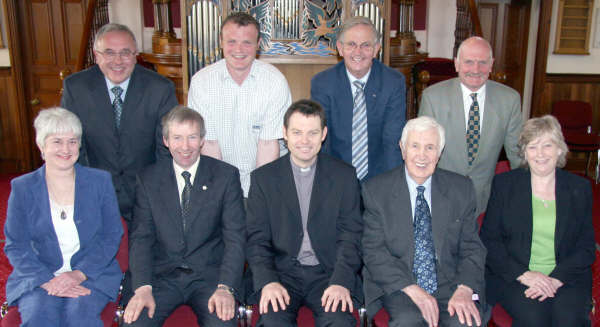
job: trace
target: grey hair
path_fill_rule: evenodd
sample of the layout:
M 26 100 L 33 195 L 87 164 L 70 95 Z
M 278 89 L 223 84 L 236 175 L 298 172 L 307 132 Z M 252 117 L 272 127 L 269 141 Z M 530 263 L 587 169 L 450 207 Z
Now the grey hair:
M 544 115 L 544 116 L 527 120 L 523 126 L 523 128 L 519 138 L 518 144 L 519 156 L 522 158 L 521 167 L 528 167 L 528 163 L 525 157 L 526 148 L 528 144 L 545 134 L 548 134 L 557 147 L 562 151 L 557 160 L 556 166 L 560 168 L 564 167 L 566 164 L 566 158 L 568 151 L 568 147 L 563 136 L 560 124 L 554 116 L 550 115 Z
M 204 120 L 202 116 L 196 111 L 190 108 L 181 105 L 177 105 L 172 109 L 164 116 L 161 121 L 162 127 L 162 134 L 164 138 L 168 138 L 169 128 L 170 124 L 174 122 L 179 123 L 187 122 L 190 123 L 197 123 L 199 127 L 200 137 L 204 139 L 206 132 Z
M 36 134 L 36 142 L 39 147 L 43 147 L 45 141 L 48 136 L 54 134 L 68 133 L 72 131 L 81 143 L 82 130 L 82 126 L 78 117 L 73 113 L 63 108 L 57 107 L 50 108 L 41 110 L 34 121 L 34 127 Z
M 99 51 L 98 44 L 103 38 L 107 33 L 114 32 L 123 32 L 128 34 L 132 39 L 134 43 L 135 47 L 135 51 L 136 53 L 138 48 L 137 43 L 134 33 L 125 25 L 114 23 L 109 23 L 104 25 L 99 29 L 95 35 L 94 42 L 94 50 Z
M 366 17 L 360 16 L 354 16 L 345 20 L 338 34 L 337 40 L 343 43 L 344 34 L 350 29 L 358 25 L 364 25 L 369 27 L 372 31 L 374 38 L 374 44 L 380 44 L 381 40 L 380 34 L 375 27 L 370 19 Z
M 406 144 L 409 132 L 413 131 L 422 132 L 430 129 L 435 128 L 438 133 L 439 141 L 438 156 L 441 155 L 443 149 L 445 145 L 445 131 L 444 127 L 437 122 L 434 118 L 427 116 L 422 116 L 417 118 L 412 119 L 407 122 L 403 129 L 400 142 L 401 142 L 403 148 L 406 148 Z
M 493 59 L 493 50 L 489 42 L 485 39 L 481 37 L 477 36 L 473 36 L 462 41 L 457 51 L 457 59 L 460 60 L 460 55 L 463 48 L 467 43 L 470 43 L 474 41 L 480 41 L 484 43 L 487 47 L 489 50 L 489 59 Z

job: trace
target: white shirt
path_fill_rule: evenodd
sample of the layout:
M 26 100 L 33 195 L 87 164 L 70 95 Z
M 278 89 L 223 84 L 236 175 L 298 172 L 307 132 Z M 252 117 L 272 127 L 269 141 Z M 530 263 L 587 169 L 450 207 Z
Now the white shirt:
M 255 59 L 252 64 L 250 72 L 241 85 L 236 84 L 227 70 L 225 58 L 201 70 L 192 77 L 188 97 L 188 106 L 197 111 L 203 116 L 206 126 L 206 140 L 218 140 L 223 160 L 239 168 L 241 184 L 245 197 L 247 197 L 250 184 L 250 173 L 255 169 L 258 140 L 274 140 L 282 138 L 283 117 L 291 103 L 291 93 L 287 82 L 283 74 L 272 65 Z
M 348 76 L 352 92 L 352 94 L 353 98 L 356 93 L 357 89 L 353 82 L 357 80 L 362 82 L 364 86 L 363 85 L 363 89 L 365 88 L 368 81 L 368 78 L 370 74 L 370 68 L 369 70 L 363 77 L 359 79 L 354 76 L 346 69 L 347 75 Z
M 405 172 L 406 180 L 410 195 L 413 223 L 414 221 L 414 216 L 416 208 L 416 198 L 418 194 L 417 187 L 421 185 L 425 187 L 424 193 L 424 197 L 428 205 L 430 210 L 430 214 L 432 214 L 431 203 L 431 176 L 427 178 L 423 184 L 419 184 L 413 180 L 405 166 Z
M 124 104 L 125 100 L 125 97 L 130 79 L 130 77 L 126 79 L 126 80 L 119 84 L 115 84 L 110 81 L 106 76 L 105 78 L 106 84 L 107 86 L 110 99 L 110 102 L 113 103 L 115 99 L 115 95 L 112 91 L 112 87 L 118 86 L 122 88 L 123 90 L 121 95 L 121 99 Z
M 194 164 L 191 165 L 187 170 L 181 167 L 173 160 L 173 166 L 177 184 L 179 197 L 180 197 L 180 204 L 181 202 L 181 197 L 183 190 L 185 186 L 185 180 L 181 174 L 183 173 L 181 172 L 188 171 L 190 174 L 190 181 L 192 185 L 194 181 L 197 170 L 198 164 L 199 166 L 200 157 L 199 157 Z
M 63 265 L 54 273 L 55 277 L 64 272 L 72 271 L 70 261 L 72 257 L 80 248 L 80 243 L 77 229 L 74 220 L 74 206 L 72 205 L 63 206 L 56 203 L 50 198 L 50 205 L 52 221 L 58 240 L 61 253 L 63 260 Z M 61 216 L 66 217 L 63 220 Z
M 469 114 L 470 108 L 473 102 L 471 95 L 473 93 L 477 93 L 477 101 L 479 106 L 480 136 L 482 129 L 483 125 L 484 113 L 484 108 L 486 93 L 486 87 L 485 83 L 478 91 L 474 92 L 468 89 L 464 84 L 460 83 L 462 92 L 464 109 L 465 115 L 465 131 L 469 130 L 468 129 Z

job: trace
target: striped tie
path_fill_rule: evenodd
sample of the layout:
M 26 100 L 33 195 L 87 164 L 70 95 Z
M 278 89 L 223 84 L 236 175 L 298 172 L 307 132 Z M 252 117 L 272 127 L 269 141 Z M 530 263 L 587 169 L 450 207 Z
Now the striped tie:
M 352 165 L 356 168 L 358 180 L 361 180 L 368 174 L 368 137 L 367 122 L 366 105 L 364 91 L 364 83 L 357 80 L 352 83 L 357 88 L 354 97 L 354 102 L 352 126 Z
M 119 129 L 123 106 L 123 102 L 121 98 L 121 97 L 123 90 L 120 86 L 116 86 L 111 89 L 111 90 L 115 96 L 113 103 L 112 103 L 115 115 L 115 124 L 117 128 L 118 129 Z
M 480 122 L 479 107 L 477 99 L 477 93 L 473 93 L 470 95 L 473 100 L 473 102 L 470 108 L 469 113 L 468 127 L 466 136 L 467 140 L 468 160 L 469 166 L 471 166 L 474 160 L 477 155 L 480 135 Z

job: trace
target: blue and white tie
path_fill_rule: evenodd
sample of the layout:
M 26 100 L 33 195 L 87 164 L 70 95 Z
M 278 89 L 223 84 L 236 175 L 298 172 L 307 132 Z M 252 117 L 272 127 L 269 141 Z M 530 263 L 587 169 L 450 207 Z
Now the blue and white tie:
M 424 197 L 425 186 L 417 186 L 418 193 L 416 199 L 414 222 L 415 256 L 414 257 L 413 272 L 417 282 L 418 286 L 422 288 L 430 294 L 437 290 L 437 278 L 435 264 L 435 250 L 432 233 L 432 221 L 429 207 Z
M 368 174 L 368 139 L 367 118 L 365 97 L 364 90 L 364 83 L 357 80 L 352 83 L 356 87 L 356 91 L 354 95 L 354 102 L 352 126 L 352 165 L 356 168 L 358 180 L 361 180 Z

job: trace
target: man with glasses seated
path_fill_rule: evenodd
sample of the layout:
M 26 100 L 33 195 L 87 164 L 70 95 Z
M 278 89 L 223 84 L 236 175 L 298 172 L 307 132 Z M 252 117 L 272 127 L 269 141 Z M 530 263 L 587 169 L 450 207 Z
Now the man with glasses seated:
M 81 121 L 83 129 L 79 162 L 84 165 L 110 171 L 117 194 L 121 214 L 129 224 L 135 195 L 135 174 L 145 167 L 157 161 L 159 157 L 170 157 L 169 152 L 163 144 L 160 123 L 161 117 L 178 104 L 173 83 L 169 80 L 152 71 L 136 65 L 137 46 L 135 36 L 127 26 L 116 24 L 106 24 L 100 28 L 95 37 L 94 50 L 96 65 L 67 77 L 64 82 L 61 106 L 75 113 Z
M 398 166 L 402 161 L 402 155 L 397 145 L 399 141 L 405 121 L 405 82 L 402 74 L 386 66 L 376 59 L 381 46 L 380 35 L 368 18 L 356 16 L 345 21 L 337 37 L 337 50 L 344 60 L 333 67 L 318 74 L 311 80 L 311 98 L 321 104 L 326 113 L 329 134 L 323 145 L 323 151 L 353 165 L 357 171 L 357 177 L 361 180 L 367 179 Z

